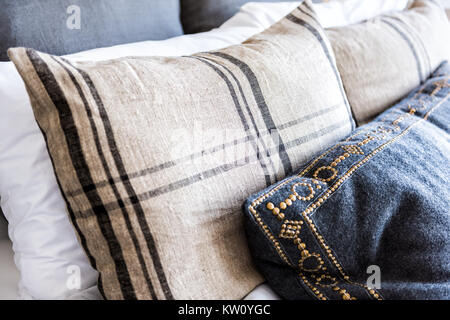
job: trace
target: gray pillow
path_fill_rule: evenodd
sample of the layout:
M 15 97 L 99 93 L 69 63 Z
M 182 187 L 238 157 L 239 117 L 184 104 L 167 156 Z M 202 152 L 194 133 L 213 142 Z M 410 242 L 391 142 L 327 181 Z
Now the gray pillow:
M 188 34 L 207 31 L 220 26 L 223 23 L 239 11 L 240 7 L 246 3 L 251 1 L 254 2 L 264 2 L 264 0 L 187 0 L 181 0 L 181 19 L 183 24 L 184 32 Z M 274 2 L 283 2 L 283 0 L 271 0 Z
M 267 2 L 267 0 L 181 0 L 181 16 L 184 32 L 188 34 L 202 32 L 218 27 L 238 12 L 241 6 L 248 2 Z M 285 2 L 288 0 L 271 0 L 271 2 Z M 324 2 L 321 0 L 314 0 L 311 2 Z
M 183 34 L 179 16 L 180 12 L 179 0 L 80 0 L 3 0 L 1 4 L 0 17 L 0 61 L 8 61 L 6 52 L 9 47 L 25 46 L 49 53 L 59 55 L 67 54 L 100 47 L 147 40 L 161 40 Z

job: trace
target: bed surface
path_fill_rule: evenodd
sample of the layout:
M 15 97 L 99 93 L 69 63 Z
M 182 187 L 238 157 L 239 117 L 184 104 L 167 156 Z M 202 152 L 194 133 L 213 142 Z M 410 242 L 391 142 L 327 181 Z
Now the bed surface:
M 7 224 L 2 212 L 0 210 L 0 300 L 13 299 L 18 299 L 18 291 L 19 273 L 14 263 L 12 249 L 12 245 L 8 237 L 7 228 Z
M 11 242 L 5 237 L 1 237 L 0 240 L 0 300 L 10 300 L 18 298 L 18 291 L 19 273 L 14 263 Z M 0 224 L 3 224 L 3 220 Z M 3 228 L 3 225 L 0 227 Z

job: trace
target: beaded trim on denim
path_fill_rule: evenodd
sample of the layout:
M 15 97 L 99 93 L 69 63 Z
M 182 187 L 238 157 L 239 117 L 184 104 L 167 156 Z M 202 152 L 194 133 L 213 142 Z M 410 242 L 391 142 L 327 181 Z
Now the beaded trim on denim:
M 345 300 L 356 300 L 356 296 L 364 291 L 373 299 L 382 300 L 381 293 L 365 284 L 354 282 L 345 271 L 336 255 L 327 243 L 311 218 L 315 211 L 325 203 L 354 173 L 368 162 L 378 153 L 402 137 L 418 124 L 427 120 L 431 113 L 445 103 L 450 97 L 450 93 L 437 99 L 436 95 L 447 92 L 446 88 L 450 87 L 449 81 L 450 77 L 445 77 L 440 80 L 427 83 L 413 96 L 409 99 L 410 103 L 405 107 L 394 108 L 376 123 L 382 123 L 374 127 L 369 125 L 366 130 L 359 131 L 345 140 L 339 143 L 315 159 L 303 170 L 298 174 L 279 183 L 255 199 L 248 208 L 249 211 L 269 240 L 281 259 L 290 266 L 298 269 L 299 278 L 315 297 L 322 300 L 328 300 L 327 293 L 336 292 Z M 301 240 L 302 229 L 306 226 L 319 244 L 322 253 L 308 251 L 309 245 Z M 295 262 L 291 261 L 281 243 L 281 239 L 290 240 L 297 246 L 299 253 L 299 260 Z M 297 201 L 301 201 L 305 209 L 300 213 L 300 221 L 287 216 L 286 210 Z M 280 223 L 280 229 L 278 237 L 262 219 L 268 213 L 274 215 Z M 281 190 L 285 191 L 290 187 L 290 195 L 278 205 L 269 201 Z M 332 158 L 328 165 L 315 166 L 328 155 L 340 151 L 338 156 Z M 333 267 L 338 271 L 339 277 L 333 276 L 329 273 L 327 265 Z M 347 162 L 344 172 L 342 162 Z M 354 159 L 352 163 L 348 164 L 349 159 Z

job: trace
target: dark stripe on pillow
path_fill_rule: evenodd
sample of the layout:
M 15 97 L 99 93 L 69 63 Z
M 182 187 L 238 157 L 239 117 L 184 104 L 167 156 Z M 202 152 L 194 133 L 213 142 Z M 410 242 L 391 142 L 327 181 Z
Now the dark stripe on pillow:
M 248 101 L 241 84 L 239 80 L 235 75 L 228 67 L 221 63 L 216 60 L 206 57 L 201 57 L 219 66 L 229 73 L 233 79 L 238 87 L 240 94 L 245 106 L 246 110 L 249 115 L 251 122 L 256 133 L 256 143 L 260 142 L 263 148 L 268 160 L 270 163 L 276 179 L 276 171 L 275 166 L 272 160 L 266 144 L 256 122 L 252 111 L 248 103 Z
M 47 135 L 38 123 L 37 123 L 46 143 L 46 148 L 50 158 L 58 187 L 65 202 L 69 216 L 74 227 L 78 235 L 81 245 L 87 256 L 91 266 L 97 271 L 97 263 L 94 257 L 93 257 L 87 244 L 86 238 L 82 232 L 80 228 L 77 220 L 71 205 L 67 198 L 65 193 L 62 190 L 61 183 L 59 177 L 56 172 L 54 160 L 49 148 L 48 140 Z M 99 273 L 97 284 L 100 293 L 105 300 L 106 296 L 104 291 L 102 282 L 101 277 L 101 273 Z
M 285 18 L 292 22 L 298 24 L 302 26 L 311 32 L 316 38 L 320 44 L 328 60 L 336 78 L 342 97 L 345 103 L 347 109 L 349 113 L 349 118 L 352 125 L 352 129 L 356 128 L 355 127 L 354 122 L 354 116 L 353 111 L 350 106 L 347 100 L 346 94 L 337 68 L 336 64 L 335 64 L 327 44 L 322 36 L 319 31 L 310 24 L 296 16 L 295 17 L 292 13 L 288 15 Z M 305 14 L 309 16 L 320 26 L 320 24 L 314 16 L 303 11 L 301 7 L 296 8 L 300 13 Z
M 209 169 L 189 177 L 158 188 L 139 194 L 138 197 L 142 201 L 157 197 L 194 184 L 205 179 L 212 178 L 224 172 L 245 166 L 251 163 L 252 160 L 256 161 L 257 159 L 256 155 L 251 155 L 236 161 L 216 167 L 216 168 Z M 302 137 L 300 137 L 286 143 L 286 150 L 294 148 L 314 140 L 339 129 L 343 128 L 347 124 L 351 124 L 346 120 L 331 125 L 325 128 Z M 110 202 L 104 206 L 109 210 L 114 210 L 118 208 L 118 202 Z M 82 211 L 83 216 L 88 216 L 92 214 L 90 210 Z M 132 198 L 125 199 L 125 204 L 134 203 Z M 279 150 L 275 147 L 268 151 L 275 153 Z
M 212 52 L 208 54 L 217 56 L 229 61 L 235 65 L 240 68 L 240 69 L 246 77 L 252 89 L 253 94 L 256 102 L 260 110 L 262 116 L 266 125 L 267 130 L 276 135 L 273 139 L 275 143 L 279 143 L 279 155 L 283 165 L 285 174 L 288 174 L 292 172 L 292 165 L 288 155 L 286 151 L 285 145 L 272 117 L 268 106 L 267 105 L 258 80 L 255 74 L 251 69 L 249 65 L 238 59 L 232 56 L 225 53 L 219 52 Z
M 280 131 L 290 127 L 292 127 L 302 123 L 313 119 L 323 115 L 327 113 L 337 109 L 339 107 L 344 103 L 340 105 L 335 105 L 318 111 L 307 115 L 301 118 L 293 120 L 279 126 L 278 127 Z
M 308 12 L 305 10 L 306 4 L 305 7 L 301 8 L 297 8 L 297 10 L 298 10 L 309 17 L 314 21 L 318 23 L 318 21 L 312 12 Z
M 423 75 L 422 74 L 422 64 L 419 57 L 417 52 L 412 42 L 411 41 L 403 31 L 397 26 L 391 22 L 386 19 L 379 19 L 383 22 L 390 27 L 400 35 L 405 41 L 411 50 L 412 54 L 413 54 L 416 61 L 417 69 L 419 77 L 420 83 L 423 83 L 424 79 Z
M 425 74 L 425 78 L 428 78 L 428 75 L 432 72 L 433 72 L 431 64 L 430 56 L 428 50 L 427 50 L 422 38 L 421 37 L 414 28 L 413 28 L 401 19 L 397 17 L 393 16 L 391 17 L 386 17 L 387 19 L 392 18 L 392 19 L 397 21 L 404 26 L 404 30 L 412 37 L 410 38 L 414 38 L 416 42 L 419 46 L 423 52 L 424 57 L 425 55 L 426 61 L 426 65 L 427 65 L 426 69 L 424 69 Z
M 83 154 L 79 135 L 68 103 L 57 81 L 45 61 L 40 58 L 37 53 L 31 50 L 26 50 L 27 54 L 35 70 L 46 89 L 47 93 L 55 106 L 57 110 L 68 148 L 69 153 L 78 178 L 93 209 L 102 233 L 105 238 L 108 245 L 110 254 L 113 259 L 122 294 L 125 299 L 136 299 L 133 286 L 130 277 L 123 255 L 122 249 L 114 232 L 110 219 L 99 195 L 95 189 L 88 189 L 83 186 L 93 185 L 93 180 L 90 171 Z
M 128 174 L 127 177 L 121 177 L 113 178 L 113 182 L 117 183 L 126 178 L 131 179 L 139 178 L 148 175 L 179 165 L 189 160 L 193 160 L 207 155 L 226 150 L 229 147 L 252 141 L 258 138 L 252 135 L 248 135 L 241 139 L 232 141 L 221 145 L 212 147 L 172 161 L 168 161 L 158 165 L 135 172 Z M 318 117 L 333 111 L 337 109 L 341 105 L 335 105 L 316 112 L 288 122 L 278 126 L 278 130 L 282 131 Z M 95 188 L 100 188 L 110 185 L 108 184 L 112 181 L 104 180 L 95 184 Z M 67 195 L 74 197 L 85 192 L 81 189 L 72 192 Z M 260 134 L 263 136 L 269 134 L 269 131 L 265 131 Z M 271 155 L 272 154 L 269 149 L 267 152 Z
M 349 122 L 346 120 L 339 122 L 331 125 L 325 128 L 307 135 L 288 142 L 286 145 L 288 149 L 293 148 L 318 138 L 345 126 Z
M 115 164 L 127 193 L 132 202 L 140 227 L 145 239 L 161 286 L 164 294 L 167 300 L 173 300 L 174 298 L 166 278 L 156 246 L 155 240 L 147 222 L 143 209 L 128 176 L 128 175 L 114 137 L 114 133 L 106 110 L 98 92 L 90 76 L 84 71 L 78 68 L 74 67 L 82 76 L 92 95 L 97 105 L 107 138 L 109 148 Z
M 245 117 L 244 113 L 240 104 L 235 90 L 232 84 L 225 74 L 219 69 L 214 65 L 202 57 L 191 57 L 205 64 L 214 70 L 225 82 L 229 90 L 237 112 L 246 133 L 250 134 L 250 128 Z M 262 158 L 262 154 L 259 151 L 259 147 L 256 140 L 256 143 L 254 139 L 252 145 L 256 153 L 257 158 L 264 172 L 267 187 L 271 185 L 271 177 L 266 165 Z
M 102 165 L 114 194 L 115 197 L 118 201 L 128 230 L 137 253 L 138 259 L 146 281 L 147 286 L 152 297 L 152 299 L 157 299 L 155 291 L 151 282 L 147 267 L 135 232 L 130 219 L 128 211 L 125 206 L 115 183 L 108 164 L 105 157 L 99 137 L 97 127 L 93 118 L 91 109 L 83 91 L 80 85 L 71 70 L 60 61 L 53 56 L 52 59 L 60 65 L 68 74 L 76 88 L 85 108 L 93 134 L 98 155 L 101 161 Z M 66 59 L 62 59 L 64 62 L 73 67 Z

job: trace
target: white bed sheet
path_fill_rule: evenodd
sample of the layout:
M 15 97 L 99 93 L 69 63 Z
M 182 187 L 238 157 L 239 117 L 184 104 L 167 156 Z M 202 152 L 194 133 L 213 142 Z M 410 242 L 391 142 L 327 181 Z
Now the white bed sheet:
M 16 267 L 14 262 L 12 249 L 12 245 L 9 239 L 3 236 L 0 240 L 0 300 L 17 300 L 19 295 L 18 291 L 19 273 Z
M 262 284 L 256 288 L 250 293 L 246 296 L 244 300 L 281 300 L 281 298 L 266 284 Z

